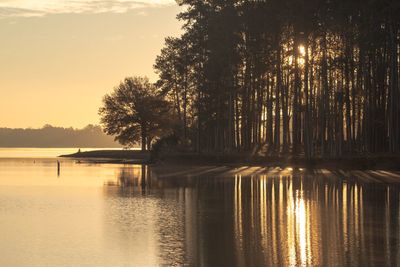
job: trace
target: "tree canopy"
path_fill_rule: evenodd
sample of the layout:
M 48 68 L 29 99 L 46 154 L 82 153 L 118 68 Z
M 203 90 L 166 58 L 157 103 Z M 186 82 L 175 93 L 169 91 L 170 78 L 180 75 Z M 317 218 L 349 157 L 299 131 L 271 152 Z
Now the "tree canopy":
M 116 87 L 112 93 L 106 95 L 103 100 L 103 105 L 99 110 L 102 125 L 106 133 L 115 136 L 115 139 L 125 146 L 132 146 L 140 142 L 142 146 L 142 150 L 150 149 L 151 142 L 156 138 L 168 133 L 170 130 L 170 124 L 171 118 L 169 114 L 170 107 L 169 104 L 158 91 L 156 87 L 146 78 L 138 77 L 131 77 L 124 80 Z

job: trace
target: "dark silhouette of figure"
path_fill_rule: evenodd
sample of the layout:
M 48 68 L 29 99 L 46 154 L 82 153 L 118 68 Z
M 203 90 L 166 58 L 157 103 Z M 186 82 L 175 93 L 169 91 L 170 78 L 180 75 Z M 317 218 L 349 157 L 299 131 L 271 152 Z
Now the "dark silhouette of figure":
M 60 163 L 61 162 L 57 161 L 57 175 L 59 178 L 60 174 Z

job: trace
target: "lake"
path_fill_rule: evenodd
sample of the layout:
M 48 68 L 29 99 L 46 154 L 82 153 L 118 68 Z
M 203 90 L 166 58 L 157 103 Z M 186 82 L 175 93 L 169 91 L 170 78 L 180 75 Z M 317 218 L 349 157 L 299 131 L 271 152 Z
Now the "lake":
M 399 186 L 395 181 L 400 181 L 399 173 L 381 171 L 357 174 L 344 172 L 295 170 L 244 172 L 227 171 L 222 175 L 208 175 L 206 171 L 164 176 L 152 167 L 136 165 L 96 164 L 85 164 L 69 159 L 55 159 L 57 150 L 39 149 L 10 149 L 2 154 L 0 150 L 0 266 L 336 266 L 341 265 L 364 266 L 396 266 L 400 261 L 400 209 Z M 374 178 L 373 174 L 386 176 L 383 180 Z M 57 173 L 57 160 L 61 162 L 60 174 Z

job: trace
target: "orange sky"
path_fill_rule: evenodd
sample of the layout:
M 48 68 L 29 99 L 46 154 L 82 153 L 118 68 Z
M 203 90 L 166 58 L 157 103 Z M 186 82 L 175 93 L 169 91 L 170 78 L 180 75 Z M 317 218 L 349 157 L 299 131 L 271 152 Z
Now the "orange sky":
M 75 1 L 68 6 L 68 1 L 58 0 L 49 1 L 29 0 L 0 0 L 0 94 L 0 127 L 41 127 L 45 124 L 68 127 L 82 127 L 88 124 L 98 124 L 99 118 L 97 112 L 104 94 L 111 91 L 124 77 L 132 75 L 146 75 L 153 81 L 157 78 L 152 67 L 156 56 L 162 47 L 165 36 L 177 36 L 180 32 L 180 24 L 175 17 L 181 8 L 169 0 L 158 0 L 128 1 L 117 0 L 109 1 L 103 0 Z

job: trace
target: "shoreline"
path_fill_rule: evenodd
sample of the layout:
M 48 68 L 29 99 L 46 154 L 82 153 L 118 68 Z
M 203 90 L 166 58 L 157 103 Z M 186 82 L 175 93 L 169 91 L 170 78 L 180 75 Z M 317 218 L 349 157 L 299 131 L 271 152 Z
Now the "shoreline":
M 95 150 L 91 151 L 81 152 L 79 151 L 73 154 L 61 155 L 57 157 L 64 158 L 70 158 L 85 162 L 94 163 L 102 163 L 125 164 L 145 164 L 149 162 L 150 156 L 150 152 L 147 151 L 143 152 L 139 150 Z
M 240 167 L 244 166 L 263 167 L 295 168 L 316 169 L 364 170 L 400 170 L 400 156 L 394 155 L 378 155 L 362 157 L 360 156 L 346 156 L 339 158 L 316 159 L 308 160 L 304 158 L 288 156 L 275 157 L 257 156 L 251 157 L 241 154 L 222 155 L 208 154 L 180 153 L 172 153 L 169 155 L 164 155 L 156 160 L 153 160 L 149 151 L 143 152 L 139 150 L 95 150 L 93 151 L 81 152 L 65 155 L 60 155 L 61 158 L 71 158 L 92 163 L 137 164 L 150 164 L 154 166 L 167 166 L 183 168 L 193 168 L 201 166 L 219 166 Z

